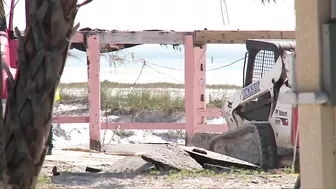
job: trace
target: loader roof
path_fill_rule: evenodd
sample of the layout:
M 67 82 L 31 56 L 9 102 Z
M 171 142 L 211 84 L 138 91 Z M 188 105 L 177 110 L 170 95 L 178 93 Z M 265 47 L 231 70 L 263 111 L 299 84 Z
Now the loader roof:
M 296 44 L 295 40 L 291 40 L 273 39 L 275 40 L 270 39 L 264 40 L 266 39 L 251 39 L 246 41 L 246 47 L 248 51 L 253 50 L 251 49 L 264 50 L 269 50 L 273 51 L 284 50 L 294 50 L 296 46 Z

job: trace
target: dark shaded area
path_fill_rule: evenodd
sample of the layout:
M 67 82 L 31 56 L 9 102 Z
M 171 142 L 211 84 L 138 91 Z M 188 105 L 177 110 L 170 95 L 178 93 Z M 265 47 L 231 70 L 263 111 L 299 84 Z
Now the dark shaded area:
M 297 179 L 293 188 L 294 189 L 300 189 L 301 187 L 300 174 L 297 178 Z

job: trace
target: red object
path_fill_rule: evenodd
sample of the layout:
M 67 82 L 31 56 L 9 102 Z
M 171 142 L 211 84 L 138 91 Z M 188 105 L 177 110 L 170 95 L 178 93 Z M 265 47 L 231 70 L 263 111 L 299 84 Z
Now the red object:
M 13 32 L 13 19 L 15 3 L 14 0 L 11 1 L 11 5 L 8 28 L 6 31 L 0 31 L 0 39 L 1 47 L 2 61 L 4 61 L 8 66 L 9 67 L 12 74 L 14 77 L 16 74 L 16 70 L 18 62 L 18 53 L 17 55 L 18 42 L 16 38 L 14 38 Z M 7 90 L 6 81 L 8 77 L 7 73 L 3 70 L 3 81 L 2 98 L 5 99 L 7 98 Z
M 293 109 L 293 116 L 292 120 L 293 122 L 292 126 L 293 124 L 292 128 L 291 141 L 292 145 L 295 145 L 296 135 L 298 131 L 299 133 L 298 126 L 298 107 L 294 108 Z M 297 147 L 299 147 L 299 137 L 298 135 Z

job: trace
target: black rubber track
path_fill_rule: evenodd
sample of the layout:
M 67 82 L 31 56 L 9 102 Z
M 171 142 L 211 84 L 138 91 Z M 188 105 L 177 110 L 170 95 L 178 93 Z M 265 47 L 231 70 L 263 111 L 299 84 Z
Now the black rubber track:
M 272 169 L 277 167 L 277 150 L 276 143 L 274 135 L 273 130 L 270 124 L 266 123 L 248 123 L 236 129 L 215 137 L 211 140 L 209 146 L 209 150 L 213 151 L 215 150 L 215 146 L 218 142 L 223 143 L 225 142 L 223 140 L 235 138 L 243 136 L 250 133 L 255 133 L 257 136 L 258 140 L 259 158 L 259 164 L 260 168 L 265 170 Z M 223 155 L 227 155 L 229 154 L 225 154 Z M 229 142 L 229 140 L 226 141 Z

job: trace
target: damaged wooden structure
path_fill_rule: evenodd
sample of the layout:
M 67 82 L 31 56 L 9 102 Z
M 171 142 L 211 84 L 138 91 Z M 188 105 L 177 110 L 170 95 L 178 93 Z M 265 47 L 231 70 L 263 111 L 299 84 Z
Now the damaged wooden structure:
M 186 146 L 190 142 L 193 136 L 197 132 L 224 132 L 228 129 L 226 125 L 222 124 L 206 124 L 206 117 L 213 116 L 222 116 L 223 112 L 219 109 L 208 109 L 206 106 L 205 94 L 206 86 L 206 44 L 232 44 L 243 43 L 248 39 L 295 39 L 295 31 L 222 31 L 200 30 L 189 32 L 165 31 L 151 30 L 149 31 L 82 31 L 77 33 L 72 39 L 72 43 L 84 43 L 86 48 L 87 56 L 89 115 L 82 117 L 76 117 L 62 116 L 53 118 L 53 123 L 89 123 L 90 133 L 90 149 L 101 151 L 100 134 L 102 129 L 177 129 L 186 130 Z M 101 123 L 100 84 L 100 47 L 107 44 L 173 44 L 183 44 L 185 48 L 185 113 L 186 120 L 184 123 Z

